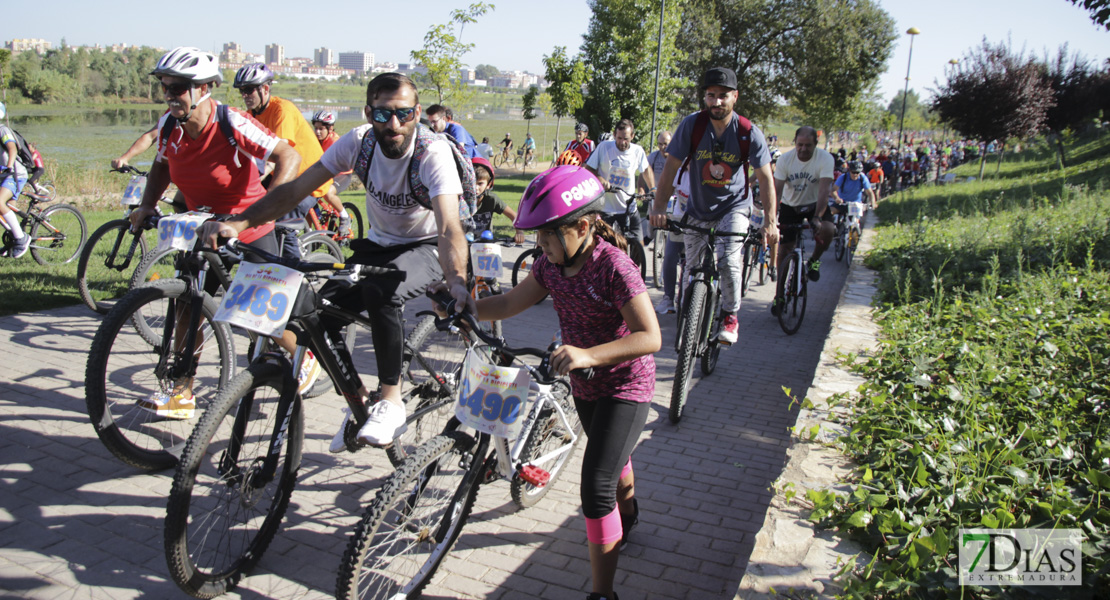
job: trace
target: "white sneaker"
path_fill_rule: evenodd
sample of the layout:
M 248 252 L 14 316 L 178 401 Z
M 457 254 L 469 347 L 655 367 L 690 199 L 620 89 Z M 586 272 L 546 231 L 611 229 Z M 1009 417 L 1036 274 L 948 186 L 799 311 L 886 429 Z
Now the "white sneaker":
M 311 351 L 306 351 L 306 355 L 302 363 L 298 378 L 298 392 L 303 395 L 310 390 L 317 380 L 321 372 L 321 368 L 317 360 Z
M 350 408 L 343 408 L 344 416 L 339 429 L 331 441 L 329 448 L 329 453 L 340 453 L 348 449 L 347 448 L 344 438 L 344 434 L 351 416 Z
M 392 443 L 394 439 L 407 429 L 405 408 L 388 401 L 383 400 L 376 403 L 371 409 L 368 419 L 359 431 L 357 436 L 359 440 L 371 445 L 382 446 Z
M 15 241 L 14 245 L 10 253 L 10 258 L 20 258 L 28 252 L 31 240 L 30 235 L 24 235 L 23 237 Z
M 659 314 L 670 314 L 676 312 L 676 308 L 673 299 L 664 295 L 655 305 L 655 311 Z

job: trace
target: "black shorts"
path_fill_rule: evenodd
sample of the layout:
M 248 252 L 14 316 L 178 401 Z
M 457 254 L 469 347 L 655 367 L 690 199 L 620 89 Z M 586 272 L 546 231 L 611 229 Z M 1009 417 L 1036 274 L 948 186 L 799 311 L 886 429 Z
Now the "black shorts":
M 817 205 L 816 203 L 797 207 L 784 204 L 779 204 L 778 219 L 780 227 L 780 241 L 785 244 L 792 244 L 796 242 L 802 229 L 794 227 L 812 219 L 815 214 Z M 830 210 L 826 210 L 820 219 L 825 222 L 833 222 L 833 214 L 832 205 L 829 205 Z

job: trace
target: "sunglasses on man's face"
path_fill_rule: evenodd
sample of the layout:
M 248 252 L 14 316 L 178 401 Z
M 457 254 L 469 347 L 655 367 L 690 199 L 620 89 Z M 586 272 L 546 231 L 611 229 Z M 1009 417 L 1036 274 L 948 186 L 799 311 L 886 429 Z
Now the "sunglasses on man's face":
M 169 84 L 161 83 L 161 87 L 164 93 L 168 93 L 174 96 L 180 96 L 186 93 L 192 89 L 193 85 L 189 83 L 179 83 Z
M 407 123 L 415 118 L 416 107 L 402 108 L 392 109 L 371 107 L 371 117 L 374 122 L 381 123 L 388 123 L 393 116 L 396 116 L 400 123 Z
M 244 86 L 239 89 L 240 94 L 243 96 L 248 96 L 252 94 L 259 89 L 259 86 Z

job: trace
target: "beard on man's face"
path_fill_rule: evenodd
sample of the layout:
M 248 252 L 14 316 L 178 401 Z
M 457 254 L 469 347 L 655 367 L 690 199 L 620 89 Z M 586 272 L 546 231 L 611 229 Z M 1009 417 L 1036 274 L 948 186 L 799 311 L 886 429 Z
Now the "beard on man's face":
M 381 149 L 383 154 L 388 158 L 394 159 L 399 158 L 405 154 L 414 133 L 415 127 L 402 127 L 397 130 L 390 129 L 387 125 L 382 126 L 381 130 L 376 124 L 373 128 L 375 136 Z

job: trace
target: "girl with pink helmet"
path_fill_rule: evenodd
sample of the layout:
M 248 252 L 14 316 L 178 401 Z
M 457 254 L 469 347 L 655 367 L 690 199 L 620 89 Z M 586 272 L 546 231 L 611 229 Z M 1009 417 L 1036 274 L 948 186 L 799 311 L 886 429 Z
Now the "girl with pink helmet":
M 557 166 L 535 177 L 524 193 L 514 225 L 517 229 L 535 229 L 543 253 L 524 282 L 506 293 L 477 301 L 479 320 L 506 319 L 525 310 L 550 293 L 559 317 L 563 344 L 552 354 L 551 363 L 558 373 L 566 374 L 574 369 L 593 368 L 593 376 L 588 380 L 570 374 L 573 398 L 588 438 L 583 457 L 581 496 L 586 523 L 593 588 L 588 600 L 617 599 L 613 586 L 620 547 L 627 543 L 630 530 L 638 523 L 639 507 L 635 498 L 631 454 L 646 423 L 654 390 L 655 366 L 652 354 L 662 347 L 659 326 L 638 268 L 623 250 L 628 243 L 600 219 L 603 190 L 600 181 L 584 167 Z

